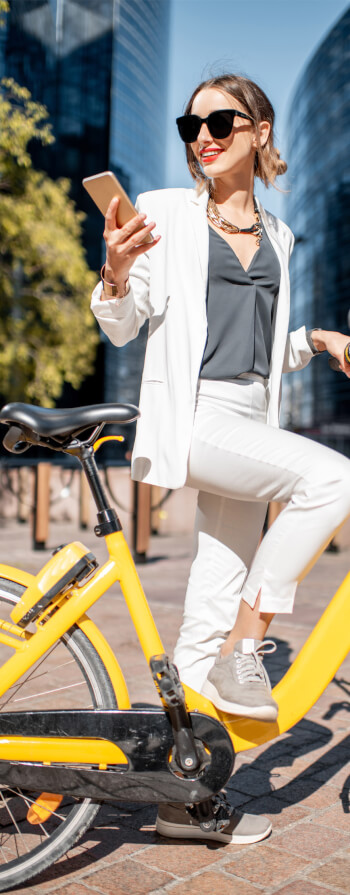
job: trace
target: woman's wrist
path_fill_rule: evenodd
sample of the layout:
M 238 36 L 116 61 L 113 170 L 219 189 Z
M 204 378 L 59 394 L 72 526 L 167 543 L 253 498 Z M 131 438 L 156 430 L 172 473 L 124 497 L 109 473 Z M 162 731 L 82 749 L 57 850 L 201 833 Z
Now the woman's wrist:
M 100 273 L 103 285 L 103 291 L 101 296 L 101 300 L 111 299 L 117 299 L 122 300 L 126 295 L 129 290 L 129 280 L 127 276 L 122 279 L 114 280 L 113 273 L 104 264 Z
M 319 329 L 315 329 L 307 331 L 307 339 L 311 348 L 317 349 L 313 353 L 317 353 L 327 350 L 332 357 L 337 358 L 339 362 L 350 364 L 350 346 L 349 337 L 344 334 L 334 331 L 327 331 Z
M 315 353 L 320 353 L 327 350 L 327 346 L 326 342 L 327 332 L 321 329 L 317 328 L 309 331 L 311 338 L 312 343 L 316 349 Z

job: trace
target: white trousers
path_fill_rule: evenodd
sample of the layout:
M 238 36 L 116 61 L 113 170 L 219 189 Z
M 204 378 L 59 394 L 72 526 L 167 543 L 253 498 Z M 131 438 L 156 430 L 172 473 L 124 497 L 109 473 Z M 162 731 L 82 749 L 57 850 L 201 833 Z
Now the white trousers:
M 297 434 L 266 425 L 266 394 L 264 382 L 241 378 L 230 381 L 214 381 L 200 380 L 188 466 L 187 484 L 199 490 L 195 529 L 194 557 L 187 588 L 183 621 L 174 656 L 183 681 L 195 689 L 200 690 L 219 648 L 234 624 L 241 598 L 253 607 L 260 591 L 260 610 L 267 613 L 292 612 L 296 588 L 350 512 L 350 461 L 342 455 Z M 273 500 L 287 504 L 259 544 L 268 502 Z

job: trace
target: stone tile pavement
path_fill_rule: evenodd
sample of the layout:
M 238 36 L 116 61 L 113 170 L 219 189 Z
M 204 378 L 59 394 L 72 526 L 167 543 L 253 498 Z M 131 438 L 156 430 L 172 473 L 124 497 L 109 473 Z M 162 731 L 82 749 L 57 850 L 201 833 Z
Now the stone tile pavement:
M 15 891 L 33 895 L 56 892 L 60 895 L 167 895 L 212 895 L 258 895 L 326 895 L 332 893 L 350 893 L 350 771 L 348 763 L 350 748 L 350 661 L 348 657 L 317 704 L 295 728 L 279 739 L 237 757 L 234 774 L 228 786 L 230 801 L 246 811 L 266 814 L 272 819 L 273 831 L 269 839 L 257 845 L 240 847 L 166 840 L 157 836 L 154 829 L 155 806 L 117 803 L 102 807 L 93 827 L 70 853 L 33 883 Z M 350 551 L 324 554 L 300 588 L 293 616 L 276 616 L 270 633 L 278 644 L 278 651 L 270 660 L 269 670 L 275 683 L 290 664 L 312 627 L 350 567 Z M 191 545 L 187 537 L 153 537 L 148 561 L 139 571 L 167 650 L 171 653 L 177 635 L 190 559 Z M 153 686 L 134 636 L 121 595 L 116 591 L 110 596 L 105 596 L 91 612 L 117 653 L 129 686 L 132 701 L 155 701 Z M 36 571 L 51 552 L 31 552 L 28 528 L 11 521 L 0 527 L 1 561 Z M 71 523 L 51 525 L 50 547 L 77 537 L 77 533 Z M 79 532 L 78 537 L 102 559 L 106 548 L 89 531 Z

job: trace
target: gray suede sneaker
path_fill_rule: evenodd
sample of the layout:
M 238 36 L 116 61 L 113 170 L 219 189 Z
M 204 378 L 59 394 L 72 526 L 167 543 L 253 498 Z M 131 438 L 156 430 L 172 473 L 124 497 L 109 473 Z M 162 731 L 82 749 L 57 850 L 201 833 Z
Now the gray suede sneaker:
M 273 641 L 262 641 L 246 638 L 236 643 L 233 651 L 230 655 L 223 657 L 219 654 L 202 688 L 202 694 L 210 700 L 216 708 L 231 714 L 237 715 L 267 722 L 273 722 L 277 719 L 278 707 L 271 695 L 271 687 L 268 676 L 260 657 L 266 652 L 273 652 L 277 649 Z
M 220 792 L 219 796 L 213 796 L 214 808 L 221 817 L 216 829 L 209 829 L 211 823 L 200 826 L 199 822 L 183 804 L 163 803 L 158 805 L 158 814 L 156 822 L 156 830 L 162 836 L 170 838 L 208 840 L 229 844 L 243 845 L 257 842 L 265 838 L 271 833 L 272 825 L 267 817 L 250 814 L 243 814 L 235 810 L 227 801 L 224 794 Z

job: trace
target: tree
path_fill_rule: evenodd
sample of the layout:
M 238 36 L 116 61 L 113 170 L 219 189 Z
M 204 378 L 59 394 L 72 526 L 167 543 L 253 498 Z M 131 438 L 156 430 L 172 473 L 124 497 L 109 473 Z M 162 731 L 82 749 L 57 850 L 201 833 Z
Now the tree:
M 96 275 L 89 270 L 82 245 L 82 215 L 69 197 L 69 182 L 66 178 L 54 181 L 42 172 L 34 170 L 28 148 L 31 139 L 39 139 L 44 146 L 54 142 L 45 107 L 32 100 L 28 90 L 18 85 L 11 79 L 2 79 L 0 88 L 0 391 L 7 400 L 27 400 L 51 407 L 61 394 L 65 381 L 77 389 L 85 377 L 92 373 L 98 336 L 92 314 L 89 309 L 89 296 L 96 282 Z M 0 1 L 0 18 L 5 5 Z

